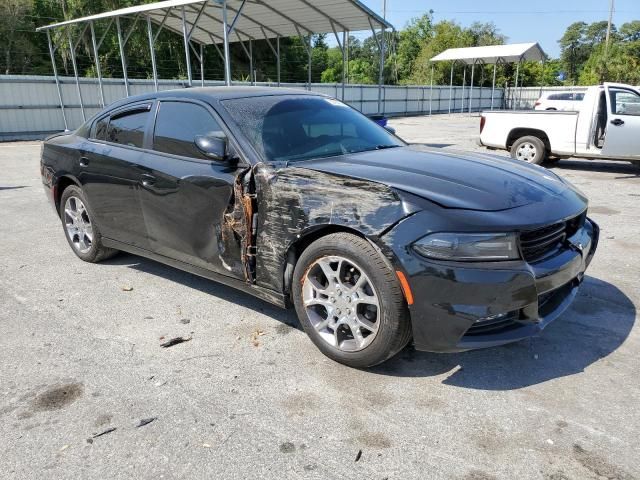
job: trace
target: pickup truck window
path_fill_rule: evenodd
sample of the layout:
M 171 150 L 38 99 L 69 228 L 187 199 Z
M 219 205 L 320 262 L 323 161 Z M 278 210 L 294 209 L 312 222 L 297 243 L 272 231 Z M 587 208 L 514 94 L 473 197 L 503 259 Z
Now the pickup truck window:
M 640 116 L 640 95 L 633 91 L 624 89 L 611 88 L 609 89 L 611 100 L 611 109 L 613 114 L 622 115 Z

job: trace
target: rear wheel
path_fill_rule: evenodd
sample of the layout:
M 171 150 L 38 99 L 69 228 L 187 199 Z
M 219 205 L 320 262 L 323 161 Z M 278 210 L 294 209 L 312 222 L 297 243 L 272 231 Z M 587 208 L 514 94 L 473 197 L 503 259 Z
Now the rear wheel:
M 516 140 L 513 144 L 510 151 L 512 158 L 534 164 L 540 164 L 544 162 L 547 153 L 545 144 L 540 138 L 533 136 L 525 136 Z
M 336 361 L 355 368 L 369 367 L 383 362 L 400 351 L 410 341 L 411 333 L 408 309 L 401 288 L 393 270 L 386 259 L 366 240 L 348 233 L 338 233 L 325 236 L 313 243 L 304 251 L 295 267 L 292 296 L 298 316 L 306 332 L 317 347 L 326 355 Z
M 60 203 L 60 216 L 66 237 L 69 244 L 76 255 L 81 259 L 88 262 L 96 263 L 111 257 L 119 251 L 103 246 L 100 232 L 92 217 L 88 203 L 81 189 L 74 185 L 66 187 L 62 195 Z

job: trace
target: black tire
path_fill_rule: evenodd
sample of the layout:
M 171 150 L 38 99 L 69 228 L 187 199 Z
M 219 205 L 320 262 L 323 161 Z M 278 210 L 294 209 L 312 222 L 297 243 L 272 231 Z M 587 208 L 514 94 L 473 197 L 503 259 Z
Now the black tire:
M 75 185 L 70 185 L 63 191 L 60 202 L 59 212 L 64 233 L 69 244 L 74 253 L 85 262 L 96 263 L 112 257 L 118 253 L 118 250 L 104 247 L 102 243 L 102 238 L 98 226 L 94 221 L 90 206 L 81 188 Z M 84 206 L 86 214 L 83 214 L 90 224 L 92 229 L 92 239 L 90 243 L 90 248 L 86 251 L 81 251 L 72 238 L 66 224 L 68 218 L 65 212 L 65 208 L 68 200 L 73 197 L 80 200 Z
M 513 159 L 520 160 L 539 165 L 545 161 L 547 154 L 546 145 L 541 139 L 535 136 L 524 136 L 517 139 L 513 144 L 510 151 L 511 156 Z
M 304 329 L 316 346 L 328 357 L 338 362 L 354 368 L 366 368 L 382 363 L 396 354 L 406 346 L 411 338 L 411 328 L 408 308 L 399 282 L 389 261 L 365 239 L 349 233 L 337 233 L 328 235 L 317 240 L 304 250 L 294 268 L 292 295 L 297 314 Z M 377 332 L 369 344 L 359 351 L 345 351 L 330 344 L 324 340 L 312 324 L 303 302 L 303 289 L 307 276 L 318 260 L 328 256 L 339 256 L 356 265 L 366 276 L 379 301 L 380 307 L 376 314 Z

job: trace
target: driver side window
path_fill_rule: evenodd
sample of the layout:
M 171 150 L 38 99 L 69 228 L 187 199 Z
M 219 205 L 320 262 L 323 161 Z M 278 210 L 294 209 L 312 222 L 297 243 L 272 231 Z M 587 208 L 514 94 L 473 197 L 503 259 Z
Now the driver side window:
M 153 140 L 153 149 L 157 151 L 187 157 L 201 159 L 208 159 L 197 147 L 194 142 L 196 136 L 208 136 L 223 131 L 218 123 L 204 107 L 196 104 L 172 101 L 162 101 L 157 114 Z
M 612 114 L 623 115 L 640 116 L 640 95 L 630 90 L 610 88 L 609 90 L 610 94 L 611 106 Z

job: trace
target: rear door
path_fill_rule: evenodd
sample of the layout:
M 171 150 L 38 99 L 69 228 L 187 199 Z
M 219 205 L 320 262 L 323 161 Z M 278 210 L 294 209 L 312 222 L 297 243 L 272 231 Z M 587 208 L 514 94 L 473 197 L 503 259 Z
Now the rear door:
M 149 249 L 149 245 L 138 194 L 139 176 L 137 165 L 143 154 L 144 135 L 150 121 L 152 101 L 128 106 L 117 110 L 97 120 L 92 127 L 90 138 L 80 162 L 80 179 L 100 229 L 103 236 L 141 248 Z
M 606 134 L 602 151 L 602 156 L 635 159 L 640 159 L 640 94 L 634 90 L 624 86 L 605 84 L 607 107 L 607 117 Z
M 223 130 L 211 107 L 198 102 L 176 99 L 159 101 L 155 120 L 151 148 L 140 162 L 141 187 L 140 194 L 142 208 L 152 250 L 162 255 L 196 266 L 226 275 L 244 279 L 242 237 L 246 227 L 243 214 L 238 215 L 236 208 L 242 210 L 242 199 L 237 198 L 234 189 L 238 176 L 249 168 L 247 164 L 227 162 L 212 161 L 199 151 L 194 142 L 196 135 L 209 135 Z

